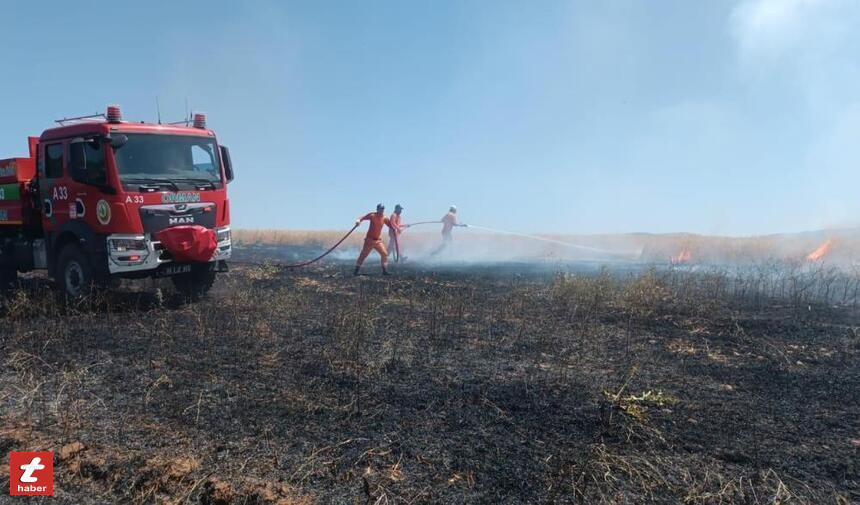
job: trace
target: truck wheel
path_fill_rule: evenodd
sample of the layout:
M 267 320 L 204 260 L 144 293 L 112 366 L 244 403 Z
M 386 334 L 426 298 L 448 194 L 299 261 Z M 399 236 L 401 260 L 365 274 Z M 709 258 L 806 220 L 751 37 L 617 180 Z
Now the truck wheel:
M 179 293 L 187 299 L 194 300 L 198 300 L 207 294 L 212 287 L 214 283 L 216 272 L 210 269 L 208 265 L 194 265 L 191 272 L 186 273 L 173 276 L 172 279 L 174 286 Z
M 80 299 L 91 293 L 94 282 L 93 270 L 87 258 L 77 245 L 67 245 L 61 251 L 58 258 L 57 280 L 58 286 L 67 297 L 73 299 Z

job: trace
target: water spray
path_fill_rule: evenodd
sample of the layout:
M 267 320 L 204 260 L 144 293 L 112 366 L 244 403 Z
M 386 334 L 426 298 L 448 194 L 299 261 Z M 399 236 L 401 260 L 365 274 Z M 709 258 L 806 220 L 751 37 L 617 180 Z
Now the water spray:
M 410 227 L 418 225 L 433 224 L 441 224 L 441 221 L 437 220 L 434 221 L 423 221 L 412 223 L 408 223 L 407 222 L 406 227 Z
M 613 255 L 617 253 L 603 249 L 566 242 L 536 235 L 527 234 L 516 232 L 469 224 L 468 227 L 487 231 L 495 233 L 503 234 L 521 237 L 565 246 L 582 250 L 604 254 Z
M 603 249 L 571 243 L 537 235 L 527 234 L 477 225 L 471 224 L 460 226 L 471 228 L 478 229 L 494 233 L 514 236 L 556 244 L 568 247 L 606 255 L 625 255 L 620 253 Z M 409 226 L 428 224 L 439 224 L 441 221 L 423 221 L 409 224 Z

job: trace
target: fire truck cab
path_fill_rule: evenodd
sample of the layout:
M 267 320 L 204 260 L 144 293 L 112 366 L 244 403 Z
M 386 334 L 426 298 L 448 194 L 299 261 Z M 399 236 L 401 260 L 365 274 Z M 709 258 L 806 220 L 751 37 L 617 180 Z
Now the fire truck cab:
M 5 285 L 15 281 L 18 273 L 44 268 L 68 297 L 83 297 L 93 286 L 109 284 L 117 278 L 171 277 L 177 290 L 193 298 L 208 292 L 218 271 L 226 271 L 226 261 L 231 255 L 230 217 L 227 184 L 233 180 L 233 169 L 228 148 L 219 145 L 215 133 L 207 128 L 204 114 L 194 114 L 193 121 L 169 125 L 123 121 L 119 106 L 108 106 L 106 114 L 58 121 L 60 126 L 46 130 L 37 138 L 30 137 L 30 157 L 0 160 L 0 279 Z

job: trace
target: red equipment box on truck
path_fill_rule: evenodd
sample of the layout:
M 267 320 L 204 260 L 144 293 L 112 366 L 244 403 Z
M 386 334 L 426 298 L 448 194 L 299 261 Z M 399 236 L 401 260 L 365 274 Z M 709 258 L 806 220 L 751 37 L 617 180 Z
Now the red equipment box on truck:
M 30 137 L 30 158 L 13 158 L 0 160 L 0 226 L 12 226 L 16 227 L 23 226 L 25 218 L 33 219 L 30 211 L 28 185 L 35 175 L 35 157 L 38 138 Z

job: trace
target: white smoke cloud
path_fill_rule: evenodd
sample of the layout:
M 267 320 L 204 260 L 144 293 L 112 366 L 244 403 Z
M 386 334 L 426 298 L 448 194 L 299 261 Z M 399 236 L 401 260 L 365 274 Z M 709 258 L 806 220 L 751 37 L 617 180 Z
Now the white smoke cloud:
M 786 85 L 789 79 L 805 92 L 810 106 L 815 109 L 827 108 L 817 112 L 830 113 L 833 107 L 842 108 L 846 100 L 853 100 L 860 71 L 857 58 L 860 41 L 855 29 L 860 23 L 860 2 L 839 0 L 748 0 L 737 5 L 730 18 L 730 29 L 736 44 L 741 68 L 746 74 L 764 80 L 775 79 Z
M 780 55 L 785 51 L 796 47 L 810 30 L 807 22 L 810 17 L 814 17 L 823 9 L 834 2 L 826 0 L 749 0 L 738 5 L 732 14 L 733 34 L 738 42 L 743 56 L 751 58 L 772 57 Z
M 860 101 L 856 92 L 860 81 L 860 36 L 855 29 L 860 23 L 860 2 L 841 0 L 747 0 L 737 5 L 730 18 L 730 31 L 736 45 L 740 73 L 751 95 L 759 99 L 771 93 L 780 93 L 783 100 L 796 102 L 796 116 L 792 119 L 806 129 L 806 157 L 796 161 L 806 174 L 806 181 L 798 181 L 808 187 L 809 201 L 797 202 L 816 216 L 807 226 L 821 227 L 854 225 L 859 224 L 860 205 L 849 189 L 857 180 L 856 171 L 860 163 L 860 151 L 857 147 L 856 128 L 860 121 Z

